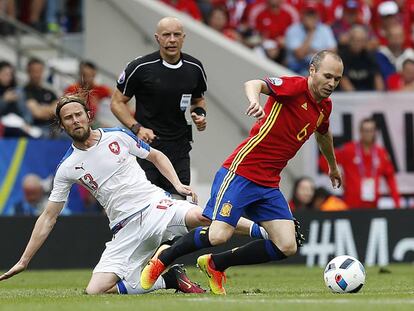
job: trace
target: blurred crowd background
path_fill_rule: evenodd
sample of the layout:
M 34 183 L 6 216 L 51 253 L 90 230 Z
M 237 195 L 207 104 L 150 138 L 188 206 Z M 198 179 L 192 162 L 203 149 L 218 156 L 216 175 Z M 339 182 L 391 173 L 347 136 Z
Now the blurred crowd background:
M 203 23 L 230 39 L 253 49 L 257 56 L 270 59 L 298 74 L 306 75 L 310 58 L 317 50 L 326 49 L 337 51 L 344 60 L 345 72 L 338 91 L 347 92 L 364 91 L 409 92 L 414 90 L 414 0 L 383 1 L 379 0 L 327 0 L 323 1 L 285 0 L 160 0 L 165 3 Z M 25 64 L 19 66 L 24 69 L 22 74 L 17 74 L 16 65 L 0 57 L 0 149 L 0 154 L 4 163 L 12 163 L 13 159 L 4 154 L 4 150 L 12 148 L 9 139 L 24 137 L 34 140 L 52 139 L 67 142 L 66 137 L 55 125 L 54 112 L 57 98 L 63 94 L 75 92 L 81 89 L 88 91 L 88 100 L 94 119 L 94 126 L 109 127 L 118 124 L 108 121 L 109 103 L 114 85 L 104 85 L 99 82 L 99 69 L 93 61 L 85 60 L 73 65 L 77 78 L 71 83 L 62 83 L 56 88 L 54 69 L 48 62 L 36 57 L 30 57 Z M 395 207 L 402 207 L 392 165 L 384 149 L 378 149 L 378 155 L 365 158 L 360 155 L 360 163 L 340 163 L 346 172 L 346 167 L 358 175 L 348 178 L 357 178 L 359 201 L 346 193 L 340 198 L 325 188 L 316 186 L 312 179 L 304 176 L 295 182 L 290 203 L 292 210 L 310 210 L 333 211 L 360 208 L 376 208 L 379 197 L 379 179 L 385 178 Z M 38 33 L 53 36 L 82 32 L 84 25 L 82 13 L 84 4 L 82 0 L 0 0 L 0 11 L 2 15 L 22 23 Z M 16 199 L 0 206 L 0 215 L 38 215 L 42 210 L 53 180 L 53 174 L 31 172 L 20 178 L 22 184 L 15 186 L 21 189 L 16 195 Z M 65 214 L 88 213 L 102 213 L 102 208 L 87 191 L 79 186 L 74 191 L 71 206 L 65 210 Z M 375 129 L 360 127 L 360 141 L 351 142 L 353 146 L 344 146 L 337 151 L 347 157 L 346 152 L 354 152 L 353 157 L 358 156 L 358 148 L 364 148 L 366 139 L 368 148 L 376 148 Z M 0 24 L 0 40 L 16 36 L 16 29 L 2 20 Z M 367 166 L 374 184 L 370 190 L 362 189 L 366 180 L 361 171 L 363 165 Z M 7 170 L 0 170 L 0 186 L 7 184 Z M 364 205 L 363 191 L 371 191 L 371 204 Z M 5 191 L 0 197 L 0 201 L 7 201 Z M 68 145 L 63 143 L 59 150 L 63 152 Z M 324 171 L 324 162 L 320 161 L 320 171 Z M 40 148 L 35 141 L 30 148 Z

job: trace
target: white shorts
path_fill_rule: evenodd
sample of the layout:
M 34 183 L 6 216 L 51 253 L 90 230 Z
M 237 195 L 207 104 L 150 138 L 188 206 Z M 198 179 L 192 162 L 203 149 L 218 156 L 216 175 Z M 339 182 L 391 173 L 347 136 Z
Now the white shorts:
M 125 280 L 132 288 L 136 288 L 139 284 L 140 278 L 140 274 L 144 266 L 150 259 L 162 242 L 187 233 L 188 231 L 185 224 L 185 215 L 194 205 L 187 201 L 170 199 L 170 197 L 153 203 L 146 209 L 142 212 L 138 212 L 114 237 L 111 241 L 106 243 L 106 247 L 99 262 L 92 273 L 105 272 L 115 273 L 121 279 Z

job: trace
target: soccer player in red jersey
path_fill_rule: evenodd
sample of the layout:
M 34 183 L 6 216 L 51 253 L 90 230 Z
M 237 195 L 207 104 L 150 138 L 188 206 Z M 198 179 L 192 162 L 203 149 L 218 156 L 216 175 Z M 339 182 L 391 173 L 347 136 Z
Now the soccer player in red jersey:
M 210 227 L 199 227 L 190 232 L 149 262 L 141 274 L 141 286 L 150 288 L 161 273 L 177 258 L 183 255 L 200 249 L 225 243 L 233 235 L 237 221 L 244 213 L 255 222 L 259 222 L 269 232 L 269 240 L 257 240 L 232 250 L 216 254 L 210 254 L 199 257 L 197 261 L 199 267 L 208 277 L 211 291 L 216 294 L 226 294 L 222 284 L 225 279 L 224 270 L 231 266 L 255 264 L 281 260 L 296 253 L 298 241 L 292 214 L 286 201 L 279 189 L 280 173 L 287 163 L 314 132 L 319 146 L 329 165 L 329 173 L 333 187 L 339 187 L 342 182 L 334 154 L 332 136 L 329 130 L 329 118 L 332 108 L 332 103 L 329 97 L 338 84 L 343 74 L 343 64 L 341 58 L 335 53 L 326 50 L 316 53 L 310 63 L 308 78 L 298 76 L 294 77 L 268 78 L 264 80 L 252 80 L 245 83 L 245 92 L 249 102 L 249 106 L 246 113 L 258 119 L 252 128 L 248 137 L 236 148 L 217 173 L 211 189 L 211 197 L 202 215 L 212 219 Z M 261 93 L 269 96 L 263 109 L 259 103 L 259 97 Z

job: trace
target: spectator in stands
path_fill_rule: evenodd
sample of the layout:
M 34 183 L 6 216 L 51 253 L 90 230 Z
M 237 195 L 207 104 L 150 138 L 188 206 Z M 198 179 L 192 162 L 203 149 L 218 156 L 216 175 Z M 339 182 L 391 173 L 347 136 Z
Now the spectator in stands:
M 376 58 L 384 81 L 387 81 L 388 77 L 392 74 L 396 72 L 396 64 L 406 58 L 408 54 L 410 54 L 414 52 L 412 48 L 407 48 L 404 46 L 405 38 L 404 28 L 400 24 L 395 24 L 390 27 L 386 32 L 387 45 L 381 45 L 376 53 Z
M 343 211 L 348 210 L 348 207 L 346 203 L 341 199 L 337 197 L 332 194 L 326 189 L 324 187 L 320 187 L 315 190 L 315 192 L 312 204 L 314 209 L 316 210 L 323 211 Z
M 22 117 L 23 117 L 22 107 L 19 103 L 19 96 L 16 90 L 16 83 L 14 75 L 14 69 L 10 62 L 4 61 L 0 61 L 0 112 L 0 116 L 8 115 L 6 114 L 10 113 L 14 113 Z
M 404 14 L 404 26 L 407 44 L 412 47 L 414 47 L 414 0 L 405 0 L 404 3 L 405 8 L 404 9 L 402 13 Z
M 15 0 L 1 0 L 0 3 L 0 13 L 6 15 L 11 18 L 15 18 L 16 16 L 16 11 Z M 0 35 L 7 35 L 12 33 L 13 32 L 13 28 L 9 25 L 8 24 L 1 21 L 0 22 Z
M 316 51 L 325 50 L 335 51 L 337 45 L 332 31 L 329 26 L 320 22 L 317 3 L 313 2 L 307 2 L 302 9 L 302 15 L 301 22 L 294 24 L 288 28 L 285 39 L 287 54 L 287 64 L 290 69 L 302 75 L 307 75 L 308 71 L 309 61 Z
M 65 90 L 64 94 L 75 94 L 80 91 L 84 91 L 88 93 L 87 98 L 88 98 L 87 103 L 91 112 L 92 118 L 95 118 L 97 113 L 99 109 L 100 104 L 103 99 L 107 98 L 109 99 L 112 95 L 112 89 L 105 85 L 100 85 L 96 83 L 95 79 L 97 74 L 97 70 L 96 66 L 93 62 L 87 61 L 82 61 L 79 65 L 79 80 L 76 84 L 71 85 Z M 94 121 L 99 123 L 99 119 Z
M 230 27 L 229 26 L 228 18 L 227 13 L 222 7 L 216 7 L 211 10 L 211 11 L 208 17 L 207 22 L 208 26 L 209 26 L 213 29 L 221 33 L 228 38 L 232 40 L 238 41 L 242 41 L 242 39 L 239 33 L 234 29 Z
M 344 183 L 344 200 L 350 209 L 365 208 L 377 208 L 380 195 L 380 178 L 384 177 L 388 185 L 392 197 L 394 201 L 395 207 L 400 208 L 400 197 L 397 186 L 393 165 L 386 150 L 376 143 L 376 125 L 374 119 L 368 118 L 360 121 L 360 140 L 346 143 L 341 149 L 335 149 L 335 153 L 338 164 L 342 166 Z M 328 172 L 328 167 L 326 161 L 321 157 L 319 161 L 321 168 L 324 172 Z
M 268 39 L 275 40 L 279 49 L 280 50 L 284 49 L 285 43 L 285 34 L 289 26 L 298 20 L 296 10 L 293 15 L 290 9 L 289 11 L 284 4 L 284 0 L 267 0 L 266 5 L 262 10 L 257 16 L 254 23 L 254 27 L 259 33 L 263 39 Z
M 41 59 L 33 58 L 28 61 L 27 68 L 27 72 L 29 80 L 24 88 L 24 92 L 26 100 L 26 105 L 31 114 L 31 124 L 41 128 L 44 136 L 49 138 L 51 131 L 51 126 L 54 120 L 54 113 L 57 101 L 57 97 L 53 91 L 43 86 L 44 67 L 45 67 L 44 63 Z
M 344 66 L 344 74 L 341 80 L 340 85 L 341 90 L 346 91 L 371 91 L 373 90 L 380 91 L 384 90 L 384 82 L 381 76 L 378 65 L 376 62 L 375 57 L 367 48 L 368 42 L 368 34 L 366 28 L 360 25 L 354 25 L 350 31 L 350 40 L 349 45 L 339 51 L 339 53 L 343 60 Z
M 364 25 L 360 10 L 362 5 L 358 0 L 347 0 L 343 2 L 341 13 L 339 18 L 336 18 L 332 25 L 332 29 L 334 33 L 336 39 L 338 43 L 338 48 L 341 49 L 348 45 L 350 41 L 350 31 L 352 27 L 357 24 Z M 368 49 L 371 50 L 375 49 L 378 45 L 378 41 L 375 36 L 373 32 L 369 30 L 369 38 Z M 365 24 L 365 28 L 370 26 Z
M 406 58 L 402 63 L 402 67 L 401 71 L 390 75 L 387 81 L 387 86 L 388 90 L 393 91 L 414 91 L 414 57 Z
M 27 123 L 30 121 L 30 114 L 25 106 L 23 91 L 16 84 L 13 65 L 6 61 L 0 61 L 0 125 L 1 130 L 0 136 L 11 137 L 27 136 L 30 137 L 38 137 L 42 134 L 39 129 L 32 127 Z
M 169 5 L 177 10 L 185 13 L 191 16 L 195 19 L 201 21 L 202 19 L 202 15 L 200 10 L 197 4 L 194 0 L 160 0 L 163 2 Z
M 278 45 L 277 41 L 268 39 L 266 39 L 258 46 L 254 48 L 255 52 L 262 57 L 268 58 L 280 64 L 285 64 L 285 49 L 280 49 Z
M 387 45 L 387 40 L 386 35 L 390 28 L 395 25 L 403 24 L 403 18 L 399 11 L 399 7 L 395 1 L 385 1 L 380 3 L 377 7 L 377 21 L 374 25 L 374 29 L 381 45 Z
M 313 198 L 315 191 L 315 185 L 313 180 L 309 177 L 301 177 L 295 181 L 292 191 L 292 197 L 289 203 L 289 206 L 292 211 L 309 210 L 313 208 L 312 203 Z
M 47 200 L 47 195 L 43 187 L 42 180 L 38 175 L 34 174 L 27 174 L 23 179 L 22 186 L 23 194 L 24 196 L 22 200 L 14 204 L 13 208 L 9 211 L 9 215 L 23 216 L 36 216 L 41 214 Z

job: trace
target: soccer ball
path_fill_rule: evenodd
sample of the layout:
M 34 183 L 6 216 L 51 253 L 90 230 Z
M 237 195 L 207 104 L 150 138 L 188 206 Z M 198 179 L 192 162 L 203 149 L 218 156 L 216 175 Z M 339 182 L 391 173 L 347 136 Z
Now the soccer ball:
M 331 260 L 327 265 L 324 271 L 324 278 L 326 286 L 334 293 L 356 293 L 361 289 L 365 282 L 366 273 L 364 267 L 358 260 L 353 257 L 349 256 L 338 256 Z

